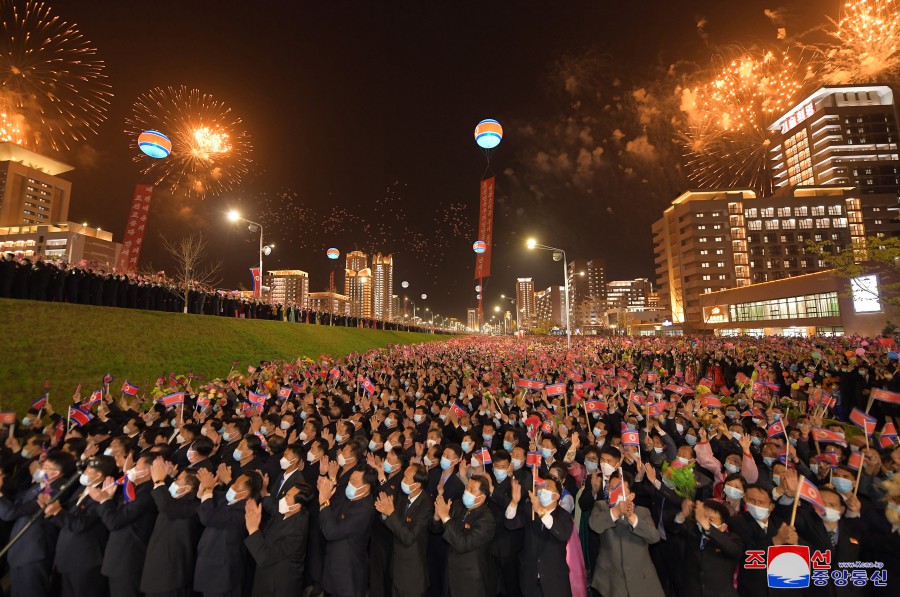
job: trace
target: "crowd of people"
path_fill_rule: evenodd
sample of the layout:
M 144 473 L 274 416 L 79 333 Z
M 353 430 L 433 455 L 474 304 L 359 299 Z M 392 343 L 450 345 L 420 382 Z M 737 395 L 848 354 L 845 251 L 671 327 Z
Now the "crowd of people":
M 781 339 L 627 338 L 575 339 L 570 351 L 557 339 L 460 338 L 317 361 L 261 362 L 214 382 L 173 375 L 143 394 L 106 376 L 98 390 L 50 400 L 44 395 L 17 421 L 8 421 L 2 459 L 0 518 L 12 543 L 5 557 L 13 597 L 76 596 L 383 596 L 753 596 L 770 594 L 773 575 L 808 595 L 890 594 L 900 571 L 900 453 L 894 421 L 900 409 L 900 379 L 894 338 Z M 808 559 L 808 570 L 766 564 L 780 549 Z
M 185 306 L 185 288 L 163 272 L 131 275 L 106 271 L 94 263 L 70 264 L 64 261 L 45 260 L 39 256 L 32 258 L 12 253 L 1 253 L 0 258 L 0 298 L 9 298 L 182 313 Z M 226 317 L 282 321 L 298 323 L 379 329 L 428 332 L 439 331 L 430 326 L 417 326 L 315 310 L 297 304 L 285 304 L 253 298 L 248 298 L 237 291 L 225 291 L 198 284 L 192 284 L 187 295 L 188 313 Z

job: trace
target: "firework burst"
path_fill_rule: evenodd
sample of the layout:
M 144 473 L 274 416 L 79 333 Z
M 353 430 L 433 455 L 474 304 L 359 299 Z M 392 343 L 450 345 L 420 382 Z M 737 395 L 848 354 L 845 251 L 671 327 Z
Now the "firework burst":
M 155 88 L 141 95 L 134 104 L 131 115 L 126 119 L 126 132 L 135 151 L 134 160 L 143 165 L 142 172 L 154 179 L 155 184 L 165 187 L 174 193 L 192 197 L 216 196 L 239 185 L 249 168 L 251 147 L 248 134 L 243 130 L 241 120 L 232 114 L 230 109 L 210 95 L 184 86 L 179 87 Z M 138 134 L 147 129 L 157 130 L 167 135 L 172 142 L 172 152 L 166 159 L 150 160 L 140 153 L 137 146 Z
M 82 140 L 106 119 L 106 112 L 112 95 L 104 73 L 104 63 L 97 58 L 97 51 L 74 24 L 68 23 L 53 14 L 49 6 L 43 3 L 28 1 L 0 0 L 0 139 L 35 148 L 49 147 L 56 150 L 68 148 L 70 142 Z
M 792 106 L 806 87 L 816 80 L 815 69 L 804 56 L 789 52 L 778 53 L 742 50 L 729 59 L 719 57 L 714 65 L 696 85 L 683 91 L 682 109 L 687 116 L 679 135 L 686 154 L 689 178 L 703 188 L 728 187 L 749 187 L 767 195 L 774 189 L 767 155 L 771 140 L 769 125 Z
M 868 83 L 895 77 L 900 73 L 900 52 L 898 46 L 900 35 L 900 4 L 895 0 L 854 0 L 846 3 L 838 19 L 828 19 L 831 25 L 827 32 L 834 42 L 823 46 L 824 63 L 822 76 L 824 81 L 829 84 Z

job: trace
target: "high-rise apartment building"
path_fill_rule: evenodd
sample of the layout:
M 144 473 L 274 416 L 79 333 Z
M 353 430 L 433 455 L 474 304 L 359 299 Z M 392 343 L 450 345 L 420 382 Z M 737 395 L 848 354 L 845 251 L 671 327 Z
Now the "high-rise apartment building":
M 373 280 L 372 297 L 373 301 L 372 310 L 372 316 L 376 319 L 384 321 L 394 321 L 395 315 L 393 297 L 393 272 L 392 255 L 382 255 L 379 251 L 373 258 L 371 267 Z
M 372 318 L 372 272 L 369 268 L 367 255 L 361 251 L 353 251 L 346 254 L 345 283 L 345 293 L 349 299 L 350 309 L 351 317 Z
M 579 330 L 583 333 L 597 330 L 606 326 L 605 315 L 607 307 L 607 286 L 605 276 L 605 263 L 603 259 L 596 258 L 592 259 L 577 259 L 567 263 L 567 272 L 569 287 L 571 315 L 571 324 L 573 331 Z
M 620 309 L 630 311 L 643 311 L 650 308 L 649 301 L 649 297 L 652 291 L 652 286 L 647 278 L 640 278 L 632 280 L 620 280 L 607 282 L 607 302 L 609 310 Z
M 760 198 L 751 190 L 726 190 L 688 191 L 677 198 L 652 227 L 657 279 L 661 309 L 671 309 L 672 323 L 685 324 L 685 330 L 702 320 L 700 298 L 701 294 L 807 274 L 825 269 L 825 262 L 808 252 L 807 242 L 830 241 L 835 251 L 854 250 L 863 247 L 867 236 L 888 236 L 900 233 L 897 196 L 893 194 L 862 194 L 858 188 L 847 186 L 803 186 L 781 188 L 772 197 Z
M 535 293 L 535 318 L 538 325 L 541 326 L 564 328 L 566 324 L 564 299 L 565 295 L 565 290 L 564 286 L 552 286 Z
M 269 299 L 276 304 L 290 305 L 300 308 L 308 308 L 309 282 L 308 272 L 299 270 L 269 270 L 264 278 L 264 284 L 268 289 L 267 294 Z
M 774 122 L 770 129 L 779 135 L 770 151 L 776 186 L 840 185 L 857 187 L 860 194 L 900 194 L 900 158 L 898 154 L 897 109 L 892 88 L 884 85 L 859 85 L 855 86 L 828 86 L 820 88 Z
M 37 225 L 48 225 L 67 221 L 72 183 L 58 177 L 58 175 L 72 170 L 71 166 L 31 151 L 13 143 L 0 143 L 0 226 Z
M 477 308 L 467 308 L 467 323 L 466 327 L 468 331 L 478 331 L 479 327 L 478 322 L 478 312 Z
M 350 316 L 350 299 L 345 295 L 328 291 L 326 292 L 315 292 L 309 293 L 308 298 L 309 309 L 323 313 L 328 313 L 341 316 Z
M 535 292 L 533 278 L 518 278 L 516 286 L 517 300 L 517 307 L 519 310 L 518 324 L 521 329 L 527 329 L 533 326 L 535 322 Z

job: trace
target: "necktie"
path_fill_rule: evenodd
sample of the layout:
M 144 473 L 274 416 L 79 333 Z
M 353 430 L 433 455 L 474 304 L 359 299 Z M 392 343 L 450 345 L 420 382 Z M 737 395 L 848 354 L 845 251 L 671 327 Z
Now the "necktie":
M 704 549 L 709 539 L 708 535 L 704 532 L 701 533 L 700 546 L 700 550 Z
M 830 542 L 833 547 L 837 545 L 837 531 L 835 530 L 829 530 L 828 533 L 830 541 Z
M 666 498 L 662 497 L 660 505 L 659 516 L 658 530 L 660 534 L 662 540 L 667 540 L 665 528 L 664 523 L 664 511 Z M 701 542 L 701 550 L 703 546 Z
M 411 504 L 409 499 L 406 499 L 405 501 L 404 499 L 403 516 L 405 517 Z

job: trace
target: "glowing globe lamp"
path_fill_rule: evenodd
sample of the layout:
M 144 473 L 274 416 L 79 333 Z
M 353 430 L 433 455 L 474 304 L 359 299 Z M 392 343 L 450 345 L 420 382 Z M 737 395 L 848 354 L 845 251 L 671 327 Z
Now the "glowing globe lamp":
M 409 282 L 404 280 L 404 281 L 401 282 L 401 287 L 405 289 L 407 289 L 409 286 Z
M 493 119 L 485 119 L 477 124 L 474 134 L 477 145 L 483 149 L 489 150 L 498 146 L 502 139 L 502 135 L 503 131 L 502 127 L 498 121 Z
M 422 293 L 421 298 L 422 300 L 426 300 L 427 298 L 427 294 Z
M 171 152 L 172 144 L 168 137 L 162 133 L 154 130 L 148 130 L 141 133 L 138 137 L 138 145 L 140 150 L 149 157 L 157 159 L 162 159 L 167 157 Z
M 487 249 L 487 245 L 485 241 L 479 240 L 473 243 L 473 251 L 477 254 L 481 254 L 485 253 Z
M 329 248 L 326 252 L 327 257 L 332 260 L 336 260 L 338 259 L 340 255 L 340 251 L 336 248 Z

